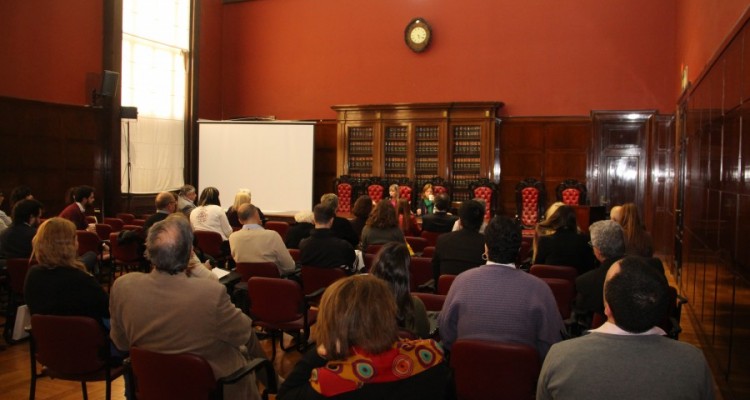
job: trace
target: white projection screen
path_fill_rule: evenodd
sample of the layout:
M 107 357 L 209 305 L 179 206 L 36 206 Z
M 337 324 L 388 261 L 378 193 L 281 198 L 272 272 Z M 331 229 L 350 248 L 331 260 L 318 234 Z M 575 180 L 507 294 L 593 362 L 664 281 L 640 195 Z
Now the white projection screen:
M 236 193 L 241 189 L 250 189 L 252 196 L 252 202 L 265 213 L 293 213 L 303 210 L 312 210 L 313 187 L 314 122 L 299 121 L 288 121 L 268 122 L 199 121 L 199 145 L 198 192 L 211 185 L 219 189 L 222 208 L 227 209 L 232 205 Z

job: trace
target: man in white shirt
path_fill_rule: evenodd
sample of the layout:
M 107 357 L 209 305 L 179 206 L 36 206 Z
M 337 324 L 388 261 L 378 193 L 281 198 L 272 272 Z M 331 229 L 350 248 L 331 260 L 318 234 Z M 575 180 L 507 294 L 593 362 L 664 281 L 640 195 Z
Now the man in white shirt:
M 296 266 L 280 235 L 276 231 L 264 229 L 260 224 L 260 220 L 257 208 L 253 204 L 245 203 L 238 208 L 238 219 L 243 225 L 242 229 L 232 233 L 229 237 L 232 258 L 237 262 L 274 262 L 282 275 L 295 272 Z
M 544 362 L 538 382 L 537 399 L 664 399 L 669 398 L 692 399 L 714 399 L 713 382 L 710 370 L 701 351 L 689 344 L 666 338 L 663 330 L 656 326 L 666 314 L 668 303 L 668 284 L 665 276 L 649 266 L 643 258 L 628 257 L 614 264 L 608 271 L 604 285 L 605 313 L 608 319 L 601 327 L 582 337 L 558 343 L 552 346 Z

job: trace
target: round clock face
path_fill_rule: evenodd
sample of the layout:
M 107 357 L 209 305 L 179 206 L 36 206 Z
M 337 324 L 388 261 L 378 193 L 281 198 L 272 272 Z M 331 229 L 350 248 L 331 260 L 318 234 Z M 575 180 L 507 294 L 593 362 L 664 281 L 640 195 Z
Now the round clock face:
M 420 18 L 414 18 L 407 26 L 405 30 L 405 42 L 410 49 L 415 52 L 421 52 L 425 50 L 429 44 L 432 36 L 430 27 L 424 19 Z

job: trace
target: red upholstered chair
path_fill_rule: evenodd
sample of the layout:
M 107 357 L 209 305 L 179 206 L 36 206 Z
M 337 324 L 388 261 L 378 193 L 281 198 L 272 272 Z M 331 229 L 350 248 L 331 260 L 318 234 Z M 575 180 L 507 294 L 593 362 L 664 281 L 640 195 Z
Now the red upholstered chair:
M 366 194 L 370 197 L 373 202 L 376 203 L 385 198 L 388 197 L 388 189 L 379 177 L 372 177 L 364 181 L 364 185 Z
M 37 378 L 47 376 L 51 378 L 81 382 L 83 398 L 87 398 L 86 382 L 97 381 L 106 381 L 105 395 L 107 400 L 111 399 L 111 382 L 123 374 L 123 367 L 115 365 L 110 355 L 110 344 L 106 332 L 99 322 L 89 317 L 41 315 L 37 314 L 31 317 L 32 324 L 30 347 L 31 368 L 30 399 L 34 400 Z M 37 362 L 43 366 L 42 372 L 37 372 Z
M 418 255 L 422 254 L 423 250 L 428 245 L 428 241 L 424 238 L 420 237 L 406 236 L 405 239 L 411 248 L 414 253 Z
M 88 215 L 84 217 L 86 218 L 85 219 L 87 224 L 94 224 L 98 223 L 97 218 L 94 216 Z
M 329 285 L 338 280 L 346 277 L 346 273 L 343 269 L 337 268 L 324 268 L 312 266 L 301 266 L 301 275 L 303 294 L 309 298 L 310 300 L 317 299 Z
M 289 248 L 288 250 L 291 256 L 295 262 L 299 262 L 301 255 L 300 250 L 298 249 Z
M 119 267 L 122 274 L 132 269 L 139 269 L 143 260 L 143 255 L 139 253 L 139 244 L 135 242 L 121 243 L 118 242 L 118 233 L 110 233 L 110 256 L 112 264 L 112 272 L 111 280 L 114 280 L 117 268 Z
M 538 223 L 543 216 L 546 198 L 546 194 L 543 183 L 533 178 L 527 178 L 516 185 L 517 217 L 524 228 L 532 229 Z
M 431 258 L 419 257 L 411 257 L 410 268 L 410 291 L 415 292 L 419 290 L 419 286 L 429 283 L 433 280 L 432 262 Z
M 118 232 L 122 230 L 125 223 L 122 219 L 119 218 L 105 217 L 102 222 L 111 226 L 113 232 Z
M 286 240 L 286 236 L 289 229 L 289 223 L 282 221 L 276 221 L 268 220 L 264 225 L 265 229 L 269 230 L 273 230 L 277 232 L 281 236 L 282 240 Z
M 134 347 L 130 351 L 130 362 L 137 387 L 134 392 L 139 400 L 156 400 L 172 398 L 186 400 L 222 399 L 224 386 L 236 383 L 253 371 L 264 369 L 268 378 L 268 385 L 262 394 L 263 398 L 267 399 L 269 393 L 276 393 L 277 389 L 276 374 L 271 361 L 259 358 L 253 360 L 243 367 L 226 377 L 216 379 L 210 366 L 206 360 L 199 356 L 187 353 L 179 354 L 165 354 Z
M 413 182 L 407 179 L 401 179 L 394 183 L 398 185 L 399 189 L 398 188 L 399 198 L 403 198 L 407 200 L 410 204 L 414 205 L 413 199 L 414 187 Z
M 143 227 L 145 224 L 145 219 L 133 219 L 130 223 L 130 224 L 135 225 L 141 227 Z
M 540 371 L 540 364 L 538 352 L 532 347 L 522 344 L 463 339 L 455 342 L 452 346 L 450 364 L 453 369 L 457 398 L 463 400 L 488 399 L 532 399 L 535 392 L 535 387 Z
M 437 285 L 437 294 L 443 295 L 447 295 L 450 288 L 452 284 L 456 277 L 456 275 L 449 275 L 440 275 Z
M 203 253 L 212 257 L 218 261 L 221 267 L 226 260 L 226 257 L 222 251 L 222 244 L 223 240 L 220 234 L 216 232 L 198 230 L 193 232 L 196 241 L 196 245 Z
M 100 239 L 101 240 L 109 240 L 109 234 L 113 232 L 114 232 L 114 230 L 111 225 L 104 223 L 99 223 L 95 225 L 96 231 L 96 233 Z
M 363 254 L 363 255 L 365 267 L 363 271 L 360 272 L 369 272 L 373 265 L 374 264 L 375 254 L 367 253 Z
M 432 293 L 415 292 L 411 294 L 419 298 L 424 303 L 426 311 L 439 312 L 442 310 L 446 297 L 445 295 L 441 295 Z
M 8 296 L 8 302 L 6 306 L 6 316 L 3 333 L 3 337 L 7 343 L 15 343 L 12 339 L 12 334 L 15 323 L 15 319 L 17 308 L 25 303 L 24 292 L 24 288 L 26 276 L 31 265 L 36 264 L 36 260 L 31 260 L 24 258 L 13 258 L 6 260 L 6 269 L 9 293 Z
M 377 254 L 380 250 L 382 248 L 383 244 L 371 244 L 369 245 L 368 245 L 365 251 L 365 253 L 370 254 Z
M 573 179 L 567 179 L 560 183 L 556 188 L 556 193 L 557 201 L 560 201 L 568 205 L 585 205 L 587 201 L 587 190 L 585 184 Z
M 469 189 L 473 197 L 483 199 L 485 202 L 485 219 L 491 218 L 495 211 L 494 204 L 497 194 L 497 185 L 486 178 L 482 178 L 469 184 Z
M 572 304 L 575 298 L 576 293 L 575 290 L 574 282 L 564 279 L 554 278 L 548 278 L 541 278 L 551 289 L 558 307 L 560 313 L 563 320 L 570 318 L 572 308 Z
M 563 279 L 575 282 L 578 275 L 576 268 L 567 266 L 563 266 L 539 264 L 533 264 L 529 271 L 531 274 L 540 278 L 552 278 Z
M 92 251 L 96 253 L 98 257 L 101 256 L 102 250 L 102 241 L 97 233 L 95 233 L 83 230 L 77 230 L 76 234 L 78 242 L 78 247 L 77 254 L 79 257 L 87 252 Z M 109 234 L 106 238 L 109 239 Z
M 446 194 L 450 197 L 451 190 L 450 183 L 444 179 L 440 177 L 435 177 L 424 183 L 431 183 L 433 187 L 433 194 L 435 195 L 442 194 Z
M 434 255 L 435 250 L 435 246 L 434 245 L 432 246 L 427 246 L 423 249 L 422 256 L 423 257 L 427 257 L 432 258 Z
M 437 238 L 445 232 L 438 232 L 424 231 L 424 230 L 420 233 L 420 237 L 421 237 L 427 240 L 427 245 L 433 247 L 436 245 Z
M 273 262 L 248 262 L 242 263 L 238 262 L 236 265 L 236 272 L 241 275 L 241 282 L 247 282 L 252 277 L 256 276 L 274 278 L 281 278 L 278 268 Z
M 282 350 L 288 351 L 296 348 L 300 353 L 306 349 L 311 325 L 315 322 L 318 313 L 310 310 L 304 298 L 301 288 L 297 282 L 293 280 L 261 277 L 251 277 L 248 282 L 248 294 L 250 302 L 249 312 L 253 320 L 253 325 L 263 328 L 268 333 L 272 341 L 272 362 L 275 358 L 276 352 L 276 340 L 278 339 Z M 283 344 L 283 333 L 288 333 L 295 337 L 295 347 L 285 348 Z
M 336 212 L 339 213 L 349 214 L 353 205 L 355 192 L 356 192 L 356 185 L 354 180 L 347 175 L 342 175 L 334 180 L 334 193 L 338 196 L 339 202 Z
M 135 218 L 135 215 L 130 213 L 120 213 L 116 214 L 116 217 L 120 219 L 124 222 L 125 225 L 130 224 L 132 224 L 132 222 Z

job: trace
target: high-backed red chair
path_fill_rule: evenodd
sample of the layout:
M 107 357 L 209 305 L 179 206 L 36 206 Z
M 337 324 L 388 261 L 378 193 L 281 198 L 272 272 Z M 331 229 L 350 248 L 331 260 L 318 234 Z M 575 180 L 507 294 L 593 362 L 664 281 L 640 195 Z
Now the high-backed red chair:
M 495 213 L 494 203 L 497 196 L 497 185 L 486 178 L 482 178 L 469 184 L 469 188 L 471 195 L 475 198 L 483 199 L 485 203 L 485 219 L 489 219 Z
M 554 278 L 541 278 L 551 289 L 558 307 L 560 313 L 563 320 L 570 318 L 572 308 L 572 304 L 575 298 L 576 293 L 575 290 L 574 282 L 564 279 Z
M 86 382 L 97 381 L 106 381 L 105 394 L 107 400 L 111 399 L 111 382 L 123 374 L 123 367 L 115 363 L 110 355 L 110 344 L 106 332 L 99 322 L 89 317 L 41 315 L 36 314 L 31 317 L 31 330 L 30 351 L 31 365 L 30 400 L 35 398 L 36 381 L 39 377 L 46 376 L 56 379 L 75 381 L 80 381 L 84 399 L 87 398 Z M 41 372 L 37 372 L 37 361 L 44 367 Z
M 564 279 L 574 283 L 578 275 L 577 269 L 573 267 L 539 264 L 535 264 L 530 267 L 529 273 L 540 278 L 551 278 Z
M 532 399 L 535 392 L 535 387 L 540 371 L 540 362 L 538 352 L 532 347 L 523 344 L 464 339 L 455 342 L 452 346 L 450 364 L 453 369 L 457 398 L 461 400 L 490 399 Z
M 450 199 L 451 187 L 450 183 L 444 179 L 440 177 L 435 177 L 424 183 L 430 183 L 433 187 L 433 195 L 446 194 Z
M 406 236 L 405 239 L 411 248 L 414 253 L 418 255 L 421 255 L 425 247 L 427 247 L 428 243 L 427 239 L 420 237 Z
M 452 284 L 456 277 L 456 275 L 449 275 L 440 275 L 437 285 L 437 294 L 443 295 L 447 295 Z
M 543 216 L 546 198 L 546 194 L 543 183 L 533 178 L 527 178 L 516 185 L 517 217 L 524 228 L 533 229 Z
M 408 203 L 414 205 L 413 198 L 413 194 L 414 190 L 413 186 L 413 182 L 407 179 L 401 179 L 394 183 L 398 185 L 398 193 L 400 199 L 406 199 Z
M 409 271 L 410 269 L 410 291 L 414 292 L 418 291 L 420 286 L 428 283 L 433 279 L 432 258 L 420 257 L 411 257 Z
M 277 389 L 276 374 L 271 361 L 260 358 L 254 359 L 245 366 L 226 377 L 216 379 L 210 366 L 206 360 L 199 356 L 187 353 L 179 354 L 167 354 L 150 351 L 133 346 L 130 350 L 130 363 L 133 372 L 136 388 L 134 392 L 139 400 L 152 400 L 171 399 L 191 400 L 222 399 L 225 386 L 238 382 L 250 373 L 261 369 L 265 370 L 268 380 L 268 384 L 262 396 L 267 399 L 269 393 L 276 393 Z
M 355 182 L 347 175 L 342 175 L 334 180 L 334 192 L 338 196 L 339 202 L 336 212 L 346 214 L 350 213 L 353 205 L 356 188 Z
M 252 277 L 256 276 L 274 278 L 281 278 L 278 267 L 272 262 L 245 262 L 243 263 L 237 262 L 235 271 L 241 275 L 241 282 L 247 282 Z
M 286 240 L 287 233 L 289 229 L 289 223 L 282 221 L 278 221 L 268 220 L 264 225 L 265 229 L 269 230 L 273 230 L 277 232 L 282 237 L 282 241 Z
M 111 226 L 113 232 L 118 232 L 122 230 L 125 223 L 122 219 L 119 218 L 105 217 L 102 222 Z
M 197 247 L 204 253 L 212 257 L 218 261 L 220 266 L 226 261 L 226 257 L 222 250 L 222 244 L 223 240 L 220 234 L 216 232 L 210 231 L 196 230 L 194 233 Z
M 556 188 L 556 193 L 557 201 L 560 201 L 568 205 L 585 205 L 587 201 L 587 189 L 585 184 L 573 179 L 567 179 L 560 183 Z
M 365 193 L 369 196 L 374 203 L 376 203 L 388 196 L 388 189 L 379 177 L 372 177 L 366 180 L 365 180 L 363 184 L 365 189 Z
M 253 320 L 253 325 L 263 328 L 269 335 L 272 341 L 272 362 L 275 358 L 276 352 L 276 341 L 279 340 L 281 348 L 286 351 L 296 349 L 302 352 L 306 348 L 310 330 L 310 325 L 314 324 L 317 315 L 316 311 L 311 312 L 303 296 L 302 289 L 297 282 L 293 280 L 261 277 L 251 277 L 248 282 L 248 293 L 250 304 L 249 312 Z M 295 337 L 295 347 L 284 348 L 282 335 L 286 332 Z

